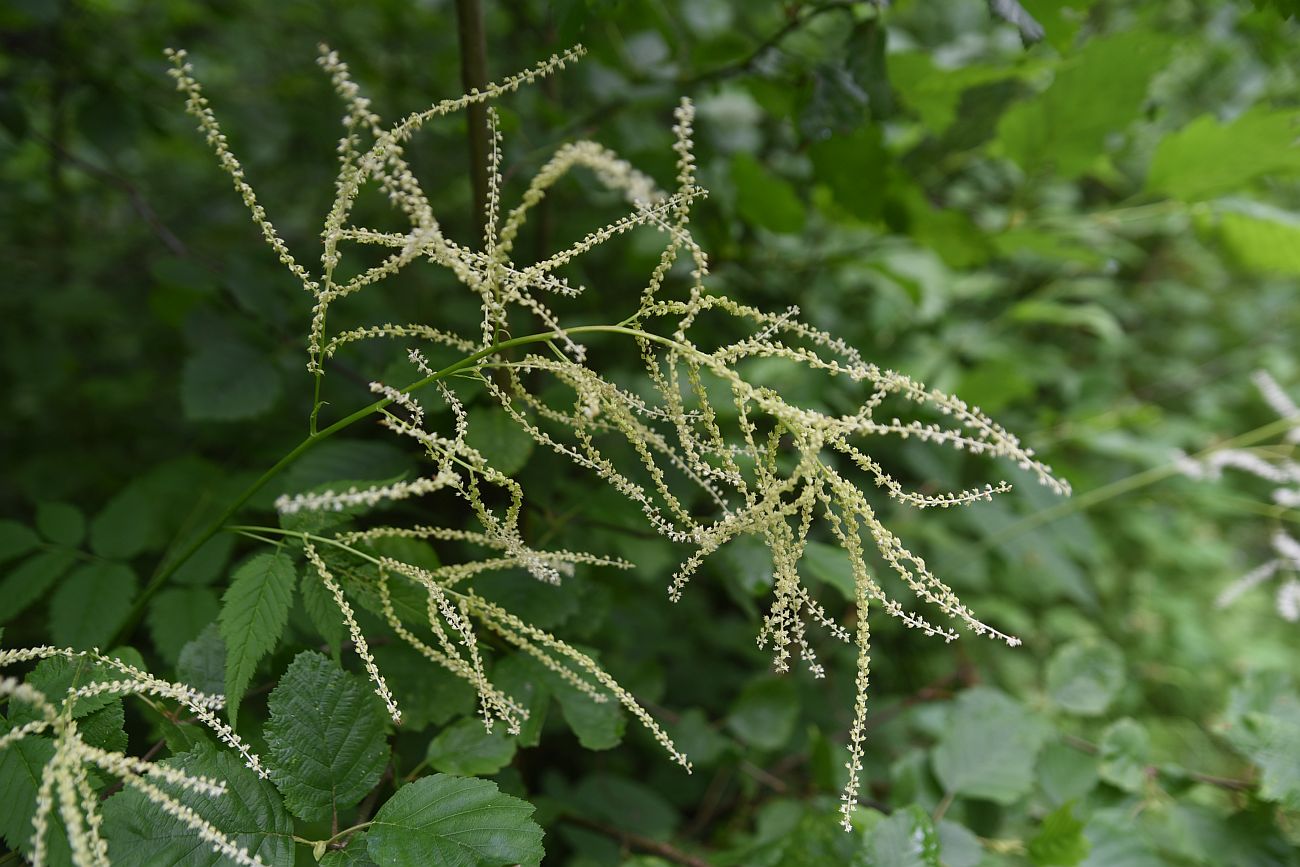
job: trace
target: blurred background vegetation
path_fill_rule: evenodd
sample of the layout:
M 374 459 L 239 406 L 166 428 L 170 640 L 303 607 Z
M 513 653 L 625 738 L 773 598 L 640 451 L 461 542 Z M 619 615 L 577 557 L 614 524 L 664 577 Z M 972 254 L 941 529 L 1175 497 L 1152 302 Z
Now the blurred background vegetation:
M 550 864 L 910 864 L 1263 865 L 1300 863 L 1300 626 L 1278 617 L 1271 584 L 1220 610 L 1215 595 L 1270 554 L 1269 534 L 1296 521 L 1250 481 L 1201 482 L 1173 477 L 1172 461 L 1276 421 L 1249 383 L 1258 368 L 1300 396 L 1300 27 L 1287 3 L 1050 0 L 866 3 L 715 0 L 518 0 L 485 3 L 489 76 L 498 79 L 580 39 L 591 52 L 580 65 L 501 103 L 509 201 L 559 142 L 585 136 L 607 144 L 666 185 L 672 178 L 671 109 L 682 94 L 696 100 L 700 181 L 711 192 L 694 221 L 720 289 L 769 310 L 793 305 L 880 363 L 975 402 L 1037 449 L 1077 490 L 1063 505 L 1028 481 L 995 503 L 921 517 L 882 503 L 897 530 L 983 619 L 1025 639 L 1025 647 L 927 641 L 884 619 L 876 627 L 867 793 L 881 823 L 866 838 L 840 834 L 833 820 L 852 690 L 852 653 L 826 646 L 827 680 L 770 676 L 751 636 L 772 569 L 760 545 L 725 548 L 679 606 L 663 593 L 679 551 L 639 529 L 636 511 L 504 432 L 486 435 L 531 493 L 530 533 L 543 544 L 602 550 L 636 561 L 636 573 L 581 572 L 560 591 L 503 579 L 494 591 L 531 620 L 589 648 L 664 719 L 696 764 L 686 777 L 620 716 L 550 718 L 535 749 L 474 741 L 472 696 L 391 646 L 379 649 L 411 718 L 395 742 L 408 765 L 487 776 L 540 807 Z M 7 286 L 0 296 L 0 356 L 5 384 L 0 599 L 5 645 L 107 641 L 164 551 L 303 437 L 312 398 L 303 349 L 310 304 L 261 242 L 164 75 L 163 47 L 186 47 L 250 180 L 291 247 L 307 260 L 330 201 L 341 110 L 314 61 L 318 41 L 333 45 L 388 120 L 462 89 L 451 2 L 8 0 L 0 9 L 0 209 Z M 228 571 L 251 549 L 225 538 L 155 599 L 133 643 L 162 673 L 215 616 Z M 475 239 L 463 115 L 425 132 L 407 151 L 451 237 Z M 569 310 L 570 321 L 618 321 L 654 264 L 657 248 L 637 238 L 586 257 L 577 276 L 593 290 Z M 354 429 L 297 465 L 269 495 L 335 479 L 389 478 L 415 464 L 388 436 Z M 353 305 L 356 323 L 420 319 L 473 332 L 477 299 L 420 276 Z M 620 212 L 617 200 L 568 181 L 521 244 L 552 251 Z M 942 490 L 1003 476 L 1005 468 L 898 442 L 877 456 L 906 483 Z M 379 348 L 352 356 L 325 396 L 340 415 L 370 400 L 364 384 L 392 367 Z M 778 367 L 766 375 L 800 400 L 842 409 L 848 396 Z M 75 602 L 101 585 L 62 580 L 81 561 L 115 564 L 90 623 Z M 814 545 L 804 566 L 834 594 L 847 585 L 836 548 Z M 263 669 L 266 680 L 319 637 L 300 611 L 290 640 Z M 0 831 L 11 844 L 28 818 L 0 808 Z M 152 740 L 147 721 L 128 719 L 134 745 Z M 1248 441 L 1275 456 L 1279 436 Z

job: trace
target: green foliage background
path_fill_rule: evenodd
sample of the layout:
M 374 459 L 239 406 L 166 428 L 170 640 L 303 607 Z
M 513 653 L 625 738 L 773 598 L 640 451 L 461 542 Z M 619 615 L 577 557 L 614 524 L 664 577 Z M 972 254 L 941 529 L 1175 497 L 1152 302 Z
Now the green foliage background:
M 154 672 L 242 698 L 238 730 L 286 768 L 313 738 L 351 745 L 320 777 L 246 781 L 188 727 L 130 704 L 106 725 L 140 754 L 239 777 L 275 864 L 313 863 L 313 851 L 285 836 L 330 837 L 330 790 L 343 828 L 362 812 L 377 823 L 322 863 L 432 863 L 440 826 L 411 824 L 421 797 L 449 786 L 468 804 L 496 803 L 546 835 L 493 840 L 465 862 L 560 864 L 913 865 L 1263 865 L 1300 863 L 1300 638 L 1263 589 L 1220 611 L 1213 600 L 1226 584 L 1266 558 L 1269 528 L 1296 520 L 1254 486 L 1190 482 L 1167 473 L 1175 449 L 1194 452 L 1272 421 L 1248 382 L 1257 367 L 1300 392 L 1300 30 L 1287 3 L 1038 0 L 1021 4 L 1046 34 L 1035 44 L 977 0 L 899 3 L 528 0 L 486 4 L 490 74 L 499 78 L 580 39 L 591 53 L 578 67 L 501 103 L 508 177 L 528 178 L 560 141 L 591 136 L 664 182 L 673 176 L 669 112 L 681 94 L 696 100 L 700 180 L 711 192 L 693 227 L 714 261 L 714 286 L 768 310 L 794 305 L 869 357 L 978 404 L 1044 455 L 1078 493 L 1062 505 L 1029 482 L 990 504 L 926 515 L 882 504 L 896 528 L 985 620 L 1026 640 L 1019 650 L 970 640 L 944 646 L 882 620 L 876 626 L 866 812 L 852 835 L 834 825 L 852 688 L 852 653 L 827 645 L 827 680 L 771 676 L 751 637 L 771 570 L 761 546 L 726 548 L 678 606 L 663 591 L 680 551 L 646 533 L 635 510 L 482 417 L 482 451 L 515 470 L 539 507 L 526 518 L 533 539 L 627 557 L 636 571 L 582 570 L 560 590 L 503 577 L 491 591 L 536 623 L 596 652 L 612 673 L 656 712 L 696 764 L 688 777 L 620 715 L 567 694 L 522 660 L 499 661 L 496 676 L 530 694 L 542 719 L 515 738 L 482 734 L 469 691 L 397 644 L 375 649 L 407 714 L 396 734 L 381 714 L 307 585 L 251 543 L 218 536 L 152 599 L 129 644 Z M 2 645 L 108 645 L 158 562 L 303 436 L 312 398 L 301 355 L 309 304 L 260 243 L 163 73 L 162 48 L 187 47 L 251 181 L 293 249 L 308 250 L 330 199 L 340 109 L 313 61 L 319 40 L 336 47 L 387 118 L 461 91 L 451 3 L 17 0 L 0 7 L 0 205 L 6 284 L 0 296 L 0 358 L 5 384 L 0 534 Z M 356 428 L 308 456 L 251 505 L 329 481 L 393 479 L 415 465 L 387 436 Z M 428 131 L 407 151 L 451 237 L 474 238 L 463 117 Z M 590 322 L 608 320 L 653 266 L 656 251 L 632 242 L 583 260 Z M 478 303 L 431 281 L 361 302 L 357 322 L 417 319 L 473 328 Z M 619 213 L 617 205 L 572 182 L 523 243 L 551 250 Z M 898 443 L 881 460 L 904 481 L 945 491 L 1003 470 Z M 30 754 L 0 753 L 0 833 L 9 847 L 26 841 Z M 139 810 L 118 794 L 106 813 L 124 864 L 163 856 Z M 370 401 L 364 383 L 389 371 L 392 358 L 374 351 L 329 384 L 338 415 Z M 268 593 L 228 669 L 222 598 Z M 334 696 L 347 711 L 317 723 L 291 711 L 294 688 Z M 774 367 L 776 387 L 836 410 L 844 395 Z M 847 587 L 837 548 L 812 549 L 804 567 L 834 590 Z

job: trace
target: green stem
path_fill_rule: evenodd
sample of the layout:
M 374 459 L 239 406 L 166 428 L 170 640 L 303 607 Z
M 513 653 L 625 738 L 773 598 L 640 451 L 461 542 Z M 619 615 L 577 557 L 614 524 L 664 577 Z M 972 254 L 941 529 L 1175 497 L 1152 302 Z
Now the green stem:
M 1092 507 L 1100 503 L 1163 480 L 1179 473 L 1179 462 L 1171 462 L 1120 479 L 1049 508 L 1030 515 L 1009 525 L 986 539 L 985 545 L 990 546 L 1020 535 L 1031 529 Z M 1194 460 L 1224 449 L 1246 447 L 1283 433 L 1295 425 L 1294 419 L 1280 419 L 1203 450 L 1189 457 Z
M 385 397 L 358 410 L 323 429 L 311 434 L 277 462 L 248 487 L 164 566 L 158 569 L 137 599 L 109 646 L 117 646 L 126 641 L 138 624 L 150 600 L 165 584 L 169 578 L 230 520 L 247 502 L 273 479 L 309 451 L 336 433 L 382 410 L 393 401 Z M 402 389 L 402 393 L 407 394 L 475 366 L 481 360 L 513 347 L 545 342 L 555 338 L 553 330 L 504 340 L 458 361 Z M 678 349 L 688 348 L 668 338 L 620 325 L 591 325 L 565 329 L 568 334 L 591 333 L 616 333 L 645 339 Z

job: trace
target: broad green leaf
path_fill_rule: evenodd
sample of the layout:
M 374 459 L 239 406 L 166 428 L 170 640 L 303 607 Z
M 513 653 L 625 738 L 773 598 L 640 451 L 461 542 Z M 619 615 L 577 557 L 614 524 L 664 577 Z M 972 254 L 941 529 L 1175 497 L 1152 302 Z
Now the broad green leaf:
M 0 565 L 21 556 L 36 548 L 40 543 L 40 538 L 30 527 L 17 521 L 5 519 L 0 521 Z
M 1293 109 L 1275 110 L 1256 108 L 1226 123 L 1221 123 L 1212 114 L 1205 114 L 1161 140 L 1154 153 L 1146 179 L 1146 189 L 1190 202 L 1203 200 L 1237 192 L 1256 179 L 1269 175 L 1300 173 L 1300 147 L 1296 144 L 1300 133 L 1300 113 Z
M 45 595 L 54 582 L 69 569 L 76 560 L 74 552 L 59 549 L 40 552 L 27 559 L 7 573 L 0 585 L 0 604 L 8 621 L 14 619 L 38 599 Z
M 576 814 L 615 824 L 628 831 L 654 839 L 669 839 L 681 821 L 678 810 L 661 794 L 643 783 L 610 773 L 596 773 L 588 776 L 571 792 L 562 799 Z
M 77 548 L 85 537 L 86 520 L 80 509 L 68 503 L 56 502 L 43 502 L 37 505 L 35 518 L 36 528 L 45 538 L 59 545 L 70 548 Z
M 690 708 L 681 712 L 677 720 L 667 727 L 672 739 L 697 767 L 706 767 L 719 758 L 728 747 L 728 738 L 714 728 L 705 712 L 699 708 Z
M 226 568 L 233 550 L 236 537 L 231 533 L 221 533 L 206 542 L 174 572 L 172 583 L 190 586 L 205 586 L 213 583 L 226 572 Z
M 936 828 L 941 850 L 941 864 L 945 867 L 977 867 L 984 858 L 984 850 L 979 838 L 976 834 L 964 826 L 944 818 L 937 824 Z
M 619 702 L 611 696 L 599 703 L 582 691 L 557 678 L 549 684 L 560 706 L 562 716 L 577 737 L 583 747 L 590 750 L 603 750 L 612 748 L 621 742 L 626 728 L 627 719 Z
M 1300 215 L 1278 209 L 1260 202 L 1233 200 L 1219 203 L 1211 216 L 1201 218 L 1201 225 L 1222 244 L 1231 257 L 1240 267 L 1253 272 L 1291 276 L 1300 275 Z
M 536 661 L 522 654 L 514 654 L 504 658 L 494 664 L 490 675 L 493 683 L 503 692 L 528 712 L 528 718 L 521 721 L 519 734 L 515 738 L 516 743 L 524 748 L 538 745 L 551 702 L 552 695 L 545 680 L 538 674 Z M 457 678 L 456 682 L 465 686 L 465 681 Z
M 1068 304 L 1046 299 L 1030 299 L 1016 304 L 1009 312 L 1010 319 L 1017 322 L 1052 325 L 1089 331 L 1108 343 L 1118 343 L 1123 337 L 1123 327 L 1113 314 L 1101 305 L 1092 303 Z
M 1058 741 L 1053 741 L 1044 748 L 1037 766 L 1037 776 L 1039 785 L 1051 801 L 1058 806 L 1072 800 L 1081 799 L 1094 788 L 1098 780 L 1098 757 Z
M 856 594 L 850 557 L 841 546 L 811 540 L 806 546 L 800 563 L 801 569 L 810 576 L 831 586 L 846 600 L 856 599 Z
M 1030 63 L 1013 67 L 1005 65 L 964 65 L 954 68 L 937 68 L 929 51 L 907 51 L 888 54 L 887 61 L 890 79 L 906 104 L 917 112 L 926 128 L 936 136 L 946 131 L 956 117 L 958 105 L 963 92 L 971 88 L 1025 75 L 1036 68 Z
M 292 561 L 283 552 L 257 554 L 236 572 L 224 597 L 219 621 L 221 635 L 227 646 L 226 692 L 231 723 L 235 722 L 240 701 L 251 680 L 258 661 L 276 646 L 287 622 L 295 578 Z
M 1022 6 L 1042 25 L 1046 41 L 1054 46 L 1063 54 L 1067 53 L 1073 44 L 1074 39 L 1082 24 L 1087 20 L 1088 10 L 1094 0 L 1020 0 Z
M 287 808 L 304 820 L 323 819 L 335 811 L 351 808 L 377 784 L 390 755 L 385 733 L 388 718 L 384 708 L 365 680 L 342 670 L 333 660 L 310 650 L 295 657 L 268 699 L 270 717 L 264 731 L 268 746 L 272 779 L 283 795 Z
M 157 651 L 169 662 L 174 663 L 185 645 L 199 635 L 200 631 L 217 618 L 220 606 L 215 591 L 204 587 L 174 587 L 161 591 L 151 602 L 146 620 Z
M 999 691 L 989 688 L 977 687 L 964 692 L 954 703 L 948 728 L 932 753 L 934 771 L 946 792 L 967 797 L 987 799 L 1003 804 L 1011 804 L 1032 789 L 1034 763 L 1044 738 L 1044 727 L 1027 708 Z
M 359 483 L 376 483 L 403 477 L 410 473 L 415 465 L 407 453 L 398 445 L 384 440 L 364 439 L 349 439 L 340 434 L 313 449 L 285 470 L 278 482 L 277 493 L 295 494 L 341 480 L 355 480 Z
M 881 218 L 889 157 L 883 146 L 880 128 L 875 125 L 864 125 L 848 134 L 834 135 L 814 143 L 809 150 L 817 180 L 829 186 L 836 202 L 859 219 L 871 221 Z
M 210 622 L 195 638 L 184 645 L 179 653 L 176 667 L 179 680 L 201 691 L 216 695 L 222 694 L 225 687 L 226 646 L 216 622 Z
M 534 448 L 534 440 L 499 406 L 475 406 L 467 412 L 468 427 L 467 440 L 470 445 L 479 451 L 491 466 L 507 476 L 514 475 L 525 466 Z
M 371 859 L 369 854 L 366 833 L 362 833 L 351 836 L 345 849 L 339 850 L 332 850 L 325 853 L 318 863 L 322 867 L 376 867 L 375 862 Z
M 1045 817 L 1038 831 L 1028 842 L 1028 853 L 1033 863 L 1039 867 L 1074 867 L 1089 855 L 1091 846 L 1083 833 L 1084 823 L 1073 817 L 1073 803 L 1066 803 Z
M 1149 757 L 1150 740 L 1145 728 L 1135 720 L 1124 718 L 1110 725 L 1103 734 L 1100 745 L 1100 758 L 1099 775 L 1104 780 L 1118 787 L 1131 792 L 1141 792 L 1147 778 L 1146 770 Z
M 544 854 L 542 844 L 543 830 L 530 818 L 535 808 L 526 802 L 499 792 L 496 784 L 487 781 L 436 774 L 403 786 L 378 811 L 367 834 L 369 854 L 379 867 L 418 867 L 435 864 L 445 867 L 492 867 L 496 865 L 538 865 Z
M 863 867 L 941 867 L 939 838 L 929 815 L 918 806 L 912 805 L 895 812 L 875 825 L 868 833 L 864 860 L 860 861 Z
M 99 561 L 79 567 L 63 580 L 50 601 L 50 631 L 54 644 L 86 649 L 105 645 L 125 620 L 137 589 L 136 574 L 124 564 Z
M 759 749 L 774 750 L 781 748 L 793 735 L 800 711 L 797 691 L 793 682 L 787 678 L 766 677 L 753 682 L 744 689 L 733 705 L 727 719 L 727 725 L 741 740 Z
M 1123 657 L 1118 647 L 1105 640 L 1079 640 L 1063 645 L 1053 655 L 1048 664 L 1046 674 L 1048 691 L 1054 703 L 1066 711 L 1083 716 L 1097 716 L 1104 713 L 1118 694 L 1124 683 Z
M 1229 707 L 1223 727 L 1224 735 L 1234 747 L 1261 768 L 1259 796 L 1284 804 L 1293 809 L 1300 809 L 1300 698 L 1290 677 L 1278 672 L 1253 673 L 1232 691 Z
M 503 725 L 497 723 L 491 732 L 486 732 L 482 719 L 471 717 L 462 719 L 442 730 L 428 745 L 426 756 L 430 767 L 437 771 L 462 776 L 491 776 L 510 764 L 516 752 L 517 739 L 506 732 Z
M 212 797 L 184 790 L 156 779 L 154 783 L 271 867 L 291 867 L 294 863 L 293 821 L 282 805 L 275 787 L 248 769 L 234 753 L 203 746 L 162 762 L 185 772 L 222 781 L 228 788 L 224 796 Z M 193 830 L 152 803 L 139 791 L 129 788 L 108 799 L 103 806 L 105 835 L 109 842 L 109 853 L 113 864 L 166 865 L 170 867 L 211 867 L 232 863 L 220 855 Z
M 1129 126 L 1144 103 L 1150 78 L 1164 65 L 1172 47 L 1172 39 L 1141 29 L 1091 39 L 1073 59 L 1064 63 L 1047 90 L 1010 108 L 997 126 L 1002 152 L 1031 174 L 1048 168 L 1063 176 L 1075 176 L 1087 171 L 1104 152 L 1108 136 Z
M 612 696 L 606 696 L 606 700 L 599 702 L 529 656 L 517 655 L 516 659 L 528 670 L 530 678 L 545 686 L 545 691 L 553 695 L 559 703 L 561 714 L 584 748 L 591 750 L 603 750 L 612 748 L 621 742 L 627 725 L 627 718 L 619 702 Z
M 219 340 L 202 346 L 186 360 L 181 371 L 181 402 L 186 419 L 190 421 L 229 421 L 253 418 L 269 410 L 278 398 L 281 390 L 279 371 L 263 353 L 243 343 L 229 340 Z
M 147 476 L 119 491 L 92 520 L 90 526 L 90 546 L 95 553 L 105 558 L 127 560 L 145 551 L 155 549 L 165 541 L 158 509 L 167 507 L 152 494 Z
M 804 205 L 792 186 L 785 180 L 773 174 L 748 153 L 739 153 L 732 159 L 731 175 L 736 191 L 736 208 L 743 219 L 757 226 L 779 233 L 794 234 L 802 231 L 806 220 Z
M 1087 857 L 1082 863 L 1082 867 L 1168 867 L 1168 862 L 1154 851 L 1152 846 L 1138 830 L 1129 807 L 1101 810 L 1091 816 L 1086 823 L 1084 833 L 1091 848 Z

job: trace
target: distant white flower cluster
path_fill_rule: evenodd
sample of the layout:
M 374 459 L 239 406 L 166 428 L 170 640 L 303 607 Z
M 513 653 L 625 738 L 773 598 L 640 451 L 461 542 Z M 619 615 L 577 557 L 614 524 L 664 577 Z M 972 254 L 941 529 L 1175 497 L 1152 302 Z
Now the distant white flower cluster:
M 1281 509 L 1300 509 L 1300 464 L 1293 456 L 1263 455 L 1257 452 L 1240 449 L 1222 449 L 1198 459 L 1179 454 L 1179 470 L 1194 479 L 1218 480 L 1224 469 L 1235 469 L 1273 483 L 1272 500 Z M 1280 526 L 1272 533 L 1271 542 L 1276 558 L 1262 564 L 1228 585 L 1218 596 L 1216 602 L 1220 608 L 1229 606 L 1245 594 L 1280 574 L 1286 576 L 1277 589 L 1274 606 L 1281 617 L 1290 622 L 1300 622 L 1300 551 L 1300 542 Z M 1266 371 L 1257 371 L 1252 378 L 1261 395 L 1282 420 L 1292 420 L 1293 424 L 1283 436 L 1283 441 L 1292 446 L 1300 443 L 1300 409 Z

